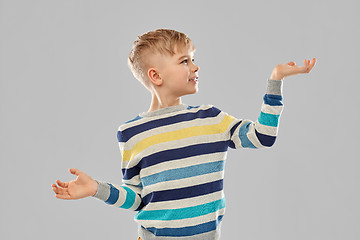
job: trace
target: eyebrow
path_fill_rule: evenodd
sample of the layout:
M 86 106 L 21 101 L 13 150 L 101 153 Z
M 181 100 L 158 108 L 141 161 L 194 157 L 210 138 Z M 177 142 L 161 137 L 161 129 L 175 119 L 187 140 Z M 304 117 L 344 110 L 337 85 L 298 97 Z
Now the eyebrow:
M 177 60 L 181 60 L 182 58 L 190 56 L 191 57 L 190 55 L 184 55 L 182 56 Z M 193 57 L 194 57 L 194 56 L 193 55 Z

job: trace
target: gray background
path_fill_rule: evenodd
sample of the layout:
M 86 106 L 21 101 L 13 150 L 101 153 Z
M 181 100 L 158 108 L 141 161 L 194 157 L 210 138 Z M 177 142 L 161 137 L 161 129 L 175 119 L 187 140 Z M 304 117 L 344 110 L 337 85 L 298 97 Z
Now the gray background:
M 191 105 L 212 104 L 236 117 L 256 120 L 259 114 L 267 79 L 276 65 L 293 61 L 302 66 L 304 59 L 319 59 L 311 73 L 287 77 L 284 83 L 284 110 L 281 120 L 278 140 L 273 148 L 260 150 L 230 150 L 228 154 L 225 182 L 227 208 L 222 231 L 222 239 L 261 239 L 306 240 L 360 239 L 359 161 L 356 152 L 358 146 L 359 90 L 358 63 L 360 48 L 358 1 L 287 1 L 283 0 L 241 1 L 75 1 L 23 1 L 0 1 L 0 145 L 1 209 L 0 235 L 1 239 L 136 239 L 138 227 L 133 220 L 134 212 L 114 208 L 92 198 L 75 201 L 56 200 L 51 188 L 56 179 L 67 181 L 73 179 L 67 168 L 76 167 L 97 179 L 121 183 L 121 158 L 116 138 L 117 126 L 149 108 L 151 96 L 133 77 L 127 66 L 127 56 L 137 35 L 158 28 L 170 28 L 187 33 L 197 46 L 196 61 L 200 68 L 199 94 L 184 97 L 183 102 Z

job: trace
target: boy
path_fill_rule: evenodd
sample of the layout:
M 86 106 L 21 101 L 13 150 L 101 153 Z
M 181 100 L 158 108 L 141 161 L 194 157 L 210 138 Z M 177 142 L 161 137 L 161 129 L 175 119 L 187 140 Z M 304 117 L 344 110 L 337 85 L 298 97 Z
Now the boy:
M 254 122 L 235 118 L 211 105 L 189 106 L 181 103 L 181 97 L 198 91 L 198 75 L 199 67 L 194 63 L 193 56 L 195 49 L 187 35 L 173 30 L 160 29 L 143 34 L 135 41 L 128 59 L 129 66 L 134 75 L 153 95 L 149 110 L 120 126 L 117 135 L 122 156 L 123 185 L 119 186 L 108 183 L 95 181 L 91 177 L 76 169 L 70 169 L 71 173 L 77 175 L 77 179 L 66 183 L 57 180 L 52 186 L 57 198 L 64 199 L 77 199 L 93 196 L 113 206 L 138 211 L 134 218 L 139 224 L 139 239 L 147 240 L 156 239 L 220 239 L 220 225 L 225 209 L 225 202 L 223 190 L 224 164 L 228 147 L 233 148 L 253 148 L 270 147 L 275 143 L 279 118 L 283 108 L 282 99 L 282 81 L 285 77 L 300 73 L 309 73 L 315 64 L 316 59 L 304 61 L 304 67 L 296 66 L 294 62 L 279 65 L 275 67 L 269 80 L 258 120 Z

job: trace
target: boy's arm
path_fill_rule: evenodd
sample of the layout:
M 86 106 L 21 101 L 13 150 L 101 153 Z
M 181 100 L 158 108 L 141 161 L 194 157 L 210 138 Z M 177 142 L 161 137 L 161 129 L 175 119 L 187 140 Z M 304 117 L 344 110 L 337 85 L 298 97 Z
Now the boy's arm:
M 250 120 L 241 120 L 233 127 L 233 131 L 231 131 L 231 137 L 230 148 L 255 148 L 270 147 L 274 144 L 276 139 L 280 116 L 282 112 L 283 108 L 282 97 L 282 87 L 283 81 L 269 79 L 268 82 L 266 93 L 264 96 L 262 105 L 260 115 L 256 121 L 254 122 Z
M 98 182 L 99 186 L 97 191 L 94 197 L 99 199 L 110 205 L 121 208 L 137 211 L 141 209 L 143 205 L 142 204 L 142 200 L 140 194 L 141 189 L 140 187 L 127 184 L 123 184 L 122 186 L 118 186 L 110 183 L 102 182 Z
M 304 66 L 298 66 L 292 61 L 286 64 L 280 64 L 275 67 L 268 82 L 267 89 L 261 109 L 260 115 L 256 121 L 244 120 L 240 121 L 231 129 L 230 136 L 231 136 L 230 147 L 235 148 L 254 148 L 271 147 L 275 142 L 277 134 L 280 116 L 283 110 L 282 95 L 282 89 L 283 79 L 288 76 L 295 75 L 301 73 L 309 73 L 316 63 L 316 59 L 311 60 L 304 60 Z
M 67 182 L 63 182 L 59 180 L 56 181 L 57 184 L 52 184 L 52 188 L 55 193 L 56 198 L 67 200 L 74 200 L 92 196 L 104 201 L 108 204 L 123 208 L 132 210 L 136 210 L 142 208 L 142 203 L 140 195 L 138 193 L 140 192 L 140 188 L 129 184 L 125 184 L 121 187 L 112 184 L 103 182 L 99 182 L 93 179 L 89 176 L 83 172 L 77 169 L 72 168 L 69 169 L 70 173 L 77 176 L 77 179 Z

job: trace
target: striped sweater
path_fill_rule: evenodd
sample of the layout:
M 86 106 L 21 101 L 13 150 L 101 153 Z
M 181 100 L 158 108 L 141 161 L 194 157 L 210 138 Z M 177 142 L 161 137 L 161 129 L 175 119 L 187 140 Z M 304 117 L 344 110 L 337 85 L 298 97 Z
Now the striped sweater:
M 99 187 L 95 197 L 113 206 L 137 211 L 135 221 L 139 223 L 139 235 L 143 240 L 160 239 L 220 239 L 220 224 L 225 212 L 225 201 L 223 189 L 224 166 L 228 148 L 259 148 L 272 146 L 275 142 L 280 115 L 283 109 L 282 98 L 282 81 L 273 80 L 269 79 L 260 114 L 256 121 L 238 119 L 226 113 L 211 105 L 203 105 L 195 107 L 183 104 L 140 114 L 134 119 L 120 126 L 117 135 L 122 156 L 122 167 L 123 179 L 122 186 L 104 182 L 99 182 Z

